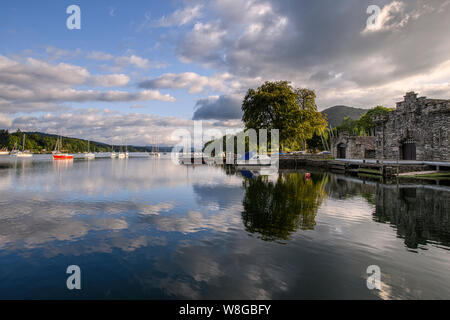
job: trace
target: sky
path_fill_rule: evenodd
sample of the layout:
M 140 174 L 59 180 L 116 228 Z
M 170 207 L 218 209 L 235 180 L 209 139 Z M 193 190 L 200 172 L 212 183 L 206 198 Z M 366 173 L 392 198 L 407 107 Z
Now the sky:
M 450 0 L 213 0 L 169 1 L 43 0 L 39 1 L 1 0 L 0 9 L 0 129 L 48 132 L 116 144 L 124 140 L 129 144 L 148 145 L 156 143 L 171 145 L 177 142 L 173 132 L 181 128 L 192 129 L 194 120 L 201 121 L 204 129 L 211 128 L 221 131 L 241 128 L 241 103 L 248 89 L 258 87 L 266 81 L 287 80 L 294 86 L 315 89 L 319 111 L 337 105 L 367 108 L 382 105 L 392 108 L 409 91 L 415 91 L 424 97 L 450 99 Z M 72 14 L 65 11 L 72 5 L 80 7 L 80 29 L 68 29 L 66 21 Z M 374 5 L 379 8 L 378 13 L 367 9 Z M 375 12 L 377 20 L 370 20 Z

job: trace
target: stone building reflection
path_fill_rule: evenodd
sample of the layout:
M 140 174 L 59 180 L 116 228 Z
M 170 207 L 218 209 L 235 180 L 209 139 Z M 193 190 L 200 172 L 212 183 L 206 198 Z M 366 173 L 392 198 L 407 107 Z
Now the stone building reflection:
M 422 246 L 432 243 L 448 247 L 450 243 L 450 188 L 444 186 L 401 184 L 384 184 L 342 176 L 331 175 L 326 189 L 329 198 L 342 199 L 357 196 L 361 196 L 369 203 L 375 207 L 372 216 L 374 221 L 391 225 L 399 238 L 403 239 L 407 248 L 415 250 Z
M 316 224 L 315 219 L 317 211 L 326 195 L 325 187 L 328 179 L 328 175 L 313 175 L 311 178 L 305 177 L 303 173 L 280 173 L 275 182 L 266 176 L 261 176 L 249 179 L 245 178 L 243 183 L 245 190 L 243 205 L 244 210 L 242 214 L 243 223 L 247 231 L 258 235 L 262 240 L 271 241 L 288 240 L 291 235 L 299 229 L 306 230 L 313 230 Z
M 447 247 L 450 246 L 450 192 L 445 190 L 431 187 L 411 187 L 405 186 L 399 187 L 379 186 L 376 191 L 376 210 L 374 214 L 374 220 L 378 222 L 389 223 L 394 226 L 399 237 L 403 238 L 407 247 L 411 249 L 416 249 L 421 245 L 426 245 L 432 243 L 439 244 Z

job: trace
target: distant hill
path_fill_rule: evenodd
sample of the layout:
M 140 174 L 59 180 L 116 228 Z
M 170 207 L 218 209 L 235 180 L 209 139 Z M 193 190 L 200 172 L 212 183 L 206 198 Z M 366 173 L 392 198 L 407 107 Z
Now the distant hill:
M 322 114 L 327 117 L 328 122 L 332 127 L 336 127 L 340 125 L 344 119 L 344 118 L 349 117 L 355 120 L 357 120 L 364 114 L 369 110 L 364 109 L 356 108 L 345 106 L 335 106 L 322 111 Z
M 4 130 L 0 130 L 0 149 L 7 146 L 8 150 L 12 150 L 15 144 L 18 146 L 22 147 L 23 134 L 26 134 L 25 149 L 38 153 L 43 151 L 50 152 L 54 149 L 57 138 L 57 136 L 55 135 L 38 132 L 13 132 L 9 133 Z M 88 144 L 87 140 L 67 137 L 62 137 L 63 141 L 63 148 L 71 153 L 84 152 L 88 150 Z M 89 147 L 90 151 L 103 152 L 111 152 L 112 146 L 101 142 L 89 141 Z M 129 145 L 127 148 L 129 152 L 152 152 L 152 146 L 135 146 Z M 170 152 L 173 147 L 167 147 L 159 146 L 159 152 Z M 115 151 L 125 150 L 125 146 L 114 146 Z

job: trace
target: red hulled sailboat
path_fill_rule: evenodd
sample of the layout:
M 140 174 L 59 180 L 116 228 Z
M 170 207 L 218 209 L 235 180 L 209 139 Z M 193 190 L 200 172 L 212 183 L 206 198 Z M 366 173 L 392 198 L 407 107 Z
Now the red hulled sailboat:
M 54 161 L 55 160 L 73 160 L 73 158 L 74 156 L 70 154 L 62 152 L 62 137 L 58 137 L 55 147 L 55 150 L 52 152 Z

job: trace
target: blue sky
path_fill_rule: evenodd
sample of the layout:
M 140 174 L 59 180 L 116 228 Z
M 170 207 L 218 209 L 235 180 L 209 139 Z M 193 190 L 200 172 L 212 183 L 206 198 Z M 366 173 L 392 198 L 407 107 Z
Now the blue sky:
M 40 1 L 2 0 L 0 7 L 0 128 L 36 130 L 118 143 L 124 136 L 130 143 L 147 144 L 154 142 L 156 136 L 160 142 L 171 144 L 171 132 L 180 128 L 191 128 L 193 119 L 203 121 L 206 128 L 242 128 L 240 105 L 247 89 L 257 87 L 267 80 L 289 80 L 296 87 L 308 87 L 316 91 L 319 110 L 339 104 L 367 108 L 379 105 L 393 107 L 407 91 L 413 90 L 433 98 L 448 98 L 450 94 L 450 45 L 446 31 L 450 26 L 450 0 L 343 0 L 339 1 L 273 0 L 110 1 L 104 0 L 86 1 L 44 0 Z M 74 4 L 81 8 L 81 30 L 68 30 L 66 8 Z M 380 9 L 377 24 L 369 26 L 367 8 L 375 3 Z
M 212 71 L 191 64 L 187 66 L 179 61 L 174 53 L 173 46 L 170 42 L 161 43 L 160 37 L 164 36 L 159 30 L 150 28 L 145 25 L 150 16 L 155 20 L 174 11 L 174 3 L 162 1 L 133 1 L 131 6 L 129 2 L 119 1 L 45 1 L 2 1 L 2 9 L 0 13 L 0 20 L 1 38 L 9 40 L 0 42 L 0 52 L 13 55 L 30 49 L 34 52 L 28 55 L 46 60 L 52 54 L 46 54 L 48 48 L 60 49 L 68 52 L 63 57 L 52 60 L 53 63 L 64 62 L 85 67 L 92 73 L 105 74 L 110 73 L 100 66 L 98 60 L 86 59 L 86 54 L 95 51 L 106 53 L 115 56 L 126 56 L 135 55 L 148 60 L 150 64 L 161 65 L 166 67 L 147 68 L 143 70 L 131 67 L 126 67 L 120 72 L 136 74 L 135 80 L 157 77 L 163 68 L 165 73 L 179 73 L 187 70 L 207 75 Z M 155 101 L 139 103 L 139 105 L 151 107 L 151 111 L 159 115 L 165 116 L 174 115 L 186 118 L 191 118 L 196 101 L 203 96 L 187 94 L 181 90 L 171 92 L 178 102 L 168 107 L 166 103 Z M 69 16 L 66 12 L 66 8 L 74 3 L 81 8 L 82 20 L 82 30 L 70 30 L 66 28 L 66 21 Z M 120 103 L 113 105 L 106 103 L 96 103 L 95 107 L 105 107 L 121 110 L 125 110 L 130 107 L 130 103 Z M 135 83 L 131 80 L 129 87 L 123 90 L 132 90 Z M 74 107 L 82 107 L 85 105 L 74 103 Z M 146 112 L 141 109 L 135 109 L 134 112 Z M 160 90 L 166 94 L 170 90 Z M 81 50 L 84 54 L 76 54 Z M 163 30 L 169 34 L 170 30 Z

